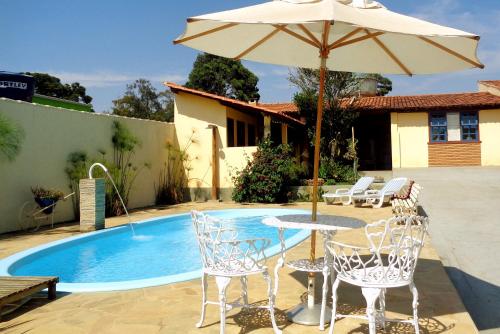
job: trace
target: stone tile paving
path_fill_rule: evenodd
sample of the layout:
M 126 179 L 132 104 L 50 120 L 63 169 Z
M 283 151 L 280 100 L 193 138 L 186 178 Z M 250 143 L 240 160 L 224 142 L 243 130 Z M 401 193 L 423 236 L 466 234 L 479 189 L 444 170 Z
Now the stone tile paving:
M 208 305 L 204 328 L 198 329 L 193 325 L 199 320 L 201 295 L 200 279 L 170 285 L 125 291 L 77 294 L 58 294 L 57 300 L 49 302 L 44 298 L 35 298 L 10 315 L 5 316 L 0 324 L 0 333 L 141 333 L 198 333 L 219 333 L 219 307 Z M 415 277 L 416 284 L 420 293 L 421 332 L 427 334 L 450 333 L 477 333 L 476 328 L 444 270 L 435 251 L 428 242 L 422 253 Z M 317 333 L 319 328 L 302 326 L 287 322 L 283 312 L 299 303 L 304 297 L 306 277 L 303 273 L 295 272 L 285 268 L 280 273 L 280 287 L 277 299 L 277 312 L 278 324 L 287 333 Z M 44 229 L 35 233 L 19 234 L 7 234 L 0 237 L 0 259 L 21 250 L 78 233 L 77 224 L 65 224 L 52 229 Z M 261 310 L 233 310 L 228 312 L 226 333 L 272 333 L 268 313 Z M 189 203 L 166 208 L 141 210 L 133 214 L 134 221 L 156 216 L 184 212 L 194 208 L 200 210 L 248 207 L 229 203 Z M 375 209 L 335 206 L 327 206 L 321 203 L 320 212 L 355 217 L 367 222 L 390 217 L 390 208 Z M 407 288 L 389 290 L 387 297 L 388 316 L 407 318 L 411 313 L 411 295 Z M 364 313 L 364 302 L 359 289 L 342 284 L 339 290 L 339 312 Z M 368 327 L 364 321 L 355 319 L 343 319 L 336 322 L 335 333 L 368 333 Z M 265 303 L 265 283 L 259 276 L 249 278 L 249 296 L 252 303 Z M 365 240 L 362 230 L 340 232 L 337 236 L 338 240 L 360 244 Z M 308 239 L 288 252 L 287 259 L 307 257 L 310 244 Z M 388 325 L 385 333 L 413 333 L 413 328 L 408 325 Z M 235 299 L 239 296 L 239 282 L 234 282 L 228 290 L 228 300 Z M 127 222 L 124 218 L 107 219 L 106 226 L 114 226 Z M 209 280 L 209 299 L 216 300 L 215 283 Z M 307 202 L 285 206 L 289 208 L 311 208 Z M 319 277 L 316 291 L 318 300 L 322 281 Z M 268 265 L 273 266 L 276 258 L 271 258 Z M 283 207 L 278 205 L 268 205 L 267 207 Z

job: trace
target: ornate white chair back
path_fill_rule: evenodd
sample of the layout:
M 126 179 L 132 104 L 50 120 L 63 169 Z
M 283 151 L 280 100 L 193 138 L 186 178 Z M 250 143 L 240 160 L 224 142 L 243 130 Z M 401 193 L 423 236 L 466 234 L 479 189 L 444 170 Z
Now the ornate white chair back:
M 191 211 L 192 219 L 205 272 L 216 275 L 230 275 L 261 270 L 265 266 L 266 257 L 264 251 L 270 244 L 270 240 L 266 239 L 239 240 L 237 230 L 228 223 L 196 211 Z
M 387 286 L 408 284 L 412 281 L 418 257 L 423 246 L 425 235 L 428 225 L 428 218 L 415 216 L 395 217 L 386 221 L 382 220 L 365 226 L 365 233 L 370 247 L 358 247 L 346 245 L 335 241 L 328 243 L 328 247 L 333 256 L 334 269 L 341 279 L 345 279 L 360 286 L 369 285 Z

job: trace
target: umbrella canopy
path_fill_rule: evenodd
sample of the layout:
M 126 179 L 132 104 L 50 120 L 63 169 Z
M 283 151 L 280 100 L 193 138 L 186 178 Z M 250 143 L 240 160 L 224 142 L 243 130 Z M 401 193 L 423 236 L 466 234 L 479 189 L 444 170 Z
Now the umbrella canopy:
M 431 23 L 390 11 L 379 3 L 371 1 L 341 0 L 277 0 L 253 6 L 189 18 L 185 33 L 174 42 L 213 54 L 230 58 L 297 67 L 319 68 L 318 49 L 325 47 L 329 55 L 326 65 L 330 70 L 370 73 L 401 74 L 409 75 L 448 72 L 477 67 L 483 67 L 476 55 L 479 37 L 473 34 Z M 329 22 L 328 35 L 324 43 L 325 22 Z
M 263 4 L 189 18 L 186 30 L 174 43 L 185 45 L 198 50 L 225 57 L 287 66 L 320 69 L 317 119 L 315 141 L 312 205 L 312 222 L 317 220 L 317 207 L 319 156 L 325 75 L 326 69 L 352 72 L 415 75 L 448 72 L 472 68 L 483 68 L 476 54 L 479 36 L 455 29 L 427 22 L 390 11 L 381 4 L 371 0 L 275 0 Z M 313 324 L 309 319 L 316 317 L 314 305 L 314 274 L 310 274 L 308 285 L 308 308 L 293 313 L 295 318 L 300 323 Z M 311 262 L 315 259 L 316 233 L 311 234 Z

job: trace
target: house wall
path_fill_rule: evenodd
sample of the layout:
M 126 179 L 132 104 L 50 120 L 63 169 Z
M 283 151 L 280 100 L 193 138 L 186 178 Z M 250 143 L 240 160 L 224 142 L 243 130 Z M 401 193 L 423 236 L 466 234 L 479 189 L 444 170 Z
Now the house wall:
M 484 166 L 500 166 L 500 108 L 495 110 L 481 110 L 479 113 L 479 124 L 480 128 L 479 130 L 481 145 L 481 164 Z
M 175 125 L 180 149 L 186 148 L 189 159 L 189 188 L 202 189 L 202 195 L 196 195 L 194 200 L 206 200 L 212 184 L 212 129 L 207 127 L 211 124 L 216 125 L 218 129 L 217 139 L 219 172 L 218 179 L 220 188 L 231 188 L 233 184 L 231 180 L 236 171 L 244 167 L 247 161 L 246 156 L 251 156 L 257 147 L 227 147 L 227 117 L 229 116 L 236 120 L 241 120 L 258 126 L 257 118 L 225 106 L 214 100 L 180 92 L 175 95 Z
M 392 157 L 392 168 L 428 167 L 428 114 L 425 112 L 418 112 L 416 113 L 391 113 L 391 135 Z
M 19 229 L 17 216 L 24 202 L 33 200 L 30 188 L 36 186 L 59 189 L 66 194 L 70 193 L 69 182 L 65 170 L 69 153 L 77 151 L 84 151 L 91 157 L 100 157 L 99 150 L 105 150 L 107 160 L 112 160 L 112 124 L 116 120 L 124 124 L 143 143 L 136 151 L 133 161 L 135 165 L 140 166 L 149 163 L 151 168 L 142 168 L 131 191 L 129 204 L 130 208 L 153 205 L 155 201 L 154 183 L 158 178 L 161 168 L 166 159 L 166 141 L 175 142 L 175 131 L 173 123 L 168 123 L 77 111 L 0 98 L 0 113 L 21 126 L 25 132 L 25 136 L 20 153 L 13 162 L 0 161 L 0 233 Z M 56 204 L 55 217 L 56 222 L 74 220 L 74 215 L 71 200 Z

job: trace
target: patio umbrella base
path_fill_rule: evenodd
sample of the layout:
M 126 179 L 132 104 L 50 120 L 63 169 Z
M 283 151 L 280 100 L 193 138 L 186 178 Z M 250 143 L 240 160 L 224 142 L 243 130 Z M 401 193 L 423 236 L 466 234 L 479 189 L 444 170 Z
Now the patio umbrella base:
M 320 321 L 321 308 L 321 304 L 315 304 L 312 308 L 308 308 L 307 304 L 299 304 L 292 309 L 286 313 L 287 317 L 291 322 L 303 325 L 311 326 L 315 326 L 319 325 Z M 330 323 L 331 319 L 331 309 L 328 307 L 326 307 L 325 314 L 325 324 Z

